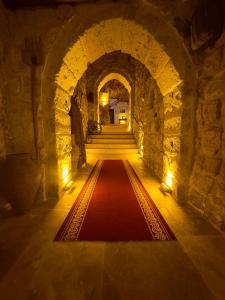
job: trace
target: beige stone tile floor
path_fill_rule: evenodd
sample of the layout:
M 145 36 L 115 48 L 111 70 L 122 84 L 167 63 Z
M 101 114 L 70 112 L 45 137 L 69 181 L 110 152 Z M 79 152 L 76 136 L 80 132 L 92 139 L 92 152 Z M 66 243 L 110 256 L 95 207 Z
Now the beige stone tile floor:
M 73 192 L 68 191 L 58 202 L 51 201 L 37 205 L 28 214 L 21 216 L 16 216 L 11 213 L 1 216 L 0 223 L 0 261 L 0 298 L 6 300 L 87 300 L 134 300 L 187 300 L 225 299 L 225 240 L 224 235 L 215 229 L 187 205 L 180 206 L 171 196 L 165 196 L 158 190 L 159 182 L 153 178 L 149 172 L 136 157 L 132 158 L 131 162 L 147 190 L 167 222 L 177 237 L 177 241 L 157 242 L 54 242 L 54 237 L 75 200 L 96 159 L 90 156 L 88 165 L 79 172 L 73 186 Z

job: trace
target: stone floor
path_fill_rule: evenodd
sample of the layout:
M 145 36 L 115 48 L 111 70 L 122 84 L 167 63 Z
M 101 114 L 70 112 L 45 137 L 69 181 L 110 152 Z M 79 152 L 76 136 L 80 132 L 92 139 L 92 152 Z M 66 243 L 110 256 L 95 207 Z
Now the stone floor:
M 96 299 L 113 300 L 166 300 L 170 299 L 191 300 L 225 299 L 225 237 L 199 216 L 188 206 L 180 206 L 169 196 L 165 196 L 158 190 L 159 184 L 143 166 L 141 160 L 133 159 L 132 164 L 165 219 L 177 237 L 177 241 L 155 242 L 53 242 L 54 237 L 61 225 L 92 167 L 95 159 L 90 159 L 89 165 L 78 174 L 73 193 L 68 192 L 58 203 L 51 202 L 40 204 L 25 216 L 14 216 L 11 212 L 1 217 L 0 234 L 1 238 L 0 245 L 0 291 L 1 299 L 8 300 L 73 300 Z

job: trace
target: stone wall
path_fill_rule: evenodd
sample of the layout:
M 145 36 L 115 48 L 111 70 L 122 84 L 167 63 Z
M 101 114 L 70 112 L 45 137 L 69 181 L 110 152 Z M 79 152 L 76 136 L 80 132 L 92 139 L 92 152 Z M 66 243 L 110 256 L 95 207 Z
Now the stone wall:
M 5 134 L 5 127 L 6 122 L 5 117 L 6 119 L 4 108 L 3 101 L 3 97 L 0 89 L 0 160 L 5 158 L 6 154 Z
M 6 106 L 10 137 L 7 148 L 9 153 L 28 152 L 32 155 L 34 154 L 34 141 L 31 106 L 31 68 L 24 59 L 22 53 L 26 46 L 25 39 L 41 38 L 45 58 L 38 79 L 40 83 L 39 89 L 40 99 L 38 110 L 38 116 L 44 131 L 39 143 L 41 155 L 46 171 L 46 185 L 52 190 L 57 190 L 59 181 L 62 181 L 62 174 L 70 172 L 71 168 L 71 151 L 70 120 L 68 114 L 70 99 L 79 80 L 88 66 L 103 55 L 118 51 L 123 52 L 143 63 L 156 80 L 161 93 L 165 95 L 173 90 L 182 80 L 186 84 L 191 76 L 186 76 L 190 63 L 189 58 L 183 46 L 181 38 L 173 27 L 167 24 L 164 18 L 157 9 L 140 1 L 128 5 L 124 2 L 111 3 L 101 3 L 98 7 L 94 4 L 80 5 L 74 8 L 64 5 L 54 8 L 20 10 L 8 13 L 9 32 L 8 37 L 7 59 L 4 63 L 6 71 L 4 75 L 7 79 L 7 90 L 4 94 L 8 100 Z M 159 107 L 154 106 L 153 112 L 156 119 L 161 118 Z M 158 120 L 153 122 L 151 135 L 156 137 L 157 124 Z M 159 160 L 154 172 L 159 176 L 161 172 Z M 161 146 L 159 138 L 157 148 Z M 63 184 L 60 182 L 60 190 Z M 65 165 L 67 169 L 64 173 Z
M 172 187 L 173 196 L 181 202 L 186 202 L 186 197 L 185 195 L 188 188 L 186 185 L 185 190 L 182 184 L 183 179 L 187 176 L 185 168 L 185 161 L 181 159 L 181 138 L 187 134 L 181 127 L 182 125 L 183 111 L 182 94 L 180 88 L 175 88 L 172 92 L 163 97 L 163 118 L 164 122 L 163 147 L 163 154 L 164 152 L 163 163 L 164 167 L 163 174 L 163 180 L 165 183 L 168 172 L 172 174 Z M 178 198 L 178 188 L 182 190 Z M 178 187 L 178 182 L 180 182 L 180 187 Z M 189 143 L 191 143 L 191 136 Z M 191 121 L 191 114 L 190 116 L 189 116 Z M 186 158 L 187 162 L 188 160 L 187 156 Z
M 5 141 L 7 130 L 7 123 L 5 109 L 6 104 L 5 102 L 6 98 L 3 93 L 3 89 L 4 91 L 6 87 L 6 79 L 4 75 L 5 70 L 4 67 L 4 62 L 6 58 L 5 56 L 6 54 L 6 39 L 8 31 L 7 21 L 6 16 L 7 18 L 6 13 L 1 3 L 0 4 L 0 28 L 4 28 L 6 30 L 1 30 L 0 33 L 0 160 L 4 159 L 7 152 L 6 145 L 6 141 Z
M 199 75 L 198 102 L 196 113 L 197 128 L 197 136 L 195 141 L 196 149 L 195 161 L 190 183 L 189 200 L 195 207 L 215 225 L 221 229 L 225 229 L 225 139 L 225 52 L 225 32 L 214 47 L 196 55 L 195 60 Z
M 0 2 L 0 28 L 5 30 L 0 30 L 0 170 L 2 165 L 2 164 L 7 154 L 7 150 L 6 139 L 7 138 L 8 142 L 10 139 L 8 133 L 8 125 L 6 113 L 5 109 L 6 105 L 6 97 L 4 93 L 6 90 L 6 83 L 7 81 L 4 75 L 5 71 L 4 66 L 4 62 L 6 58 L 5 56 L 6 54 L 6 39 L 8 32 L 6 14 Z M 4 198 L 3 198 L 0 193 L 0 211 L 5 209 L 6 202 Z
M 77 102 L 80 108 L 80 110 L 82 117 L 83 130 L 84 134 L 84 138 L 86 139 L 87 134 L 88 116 L 88 109 L 87 92 L 88 94 L 87 88 L 87 84 L 88 80 L 87 75 L 85 72 L 84 74 L 79 81 L 75 91 L 74 96 L 76 93 Z
M 135 77 L 135 82 L 134 86 L 135 88 L 133 98 L 134 105 L 133 110 L 134 117 L 133 126 L 133 130 L 138 146 L 141 157 L 143 151 L 143 161 L 156 176 L 161 179 L 163 174 L 163 104 L 163 98 L 155 82 L 148 71 L 144 66 L 140 64 L 136 64 Z

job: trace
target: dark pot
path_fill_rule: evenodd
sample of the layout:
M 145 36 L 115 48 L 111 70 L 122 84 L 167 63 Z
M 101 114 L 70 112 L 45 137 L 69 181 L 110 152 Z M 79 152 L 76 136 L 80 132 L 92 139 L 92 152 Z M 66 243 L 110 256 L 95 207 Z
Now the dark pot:
M 24 213 L 32 208 L 40 183 L 42 174 L 41 169 L 41 162 L 30 158 L 29 154 L 23 153 L 19 154 L 8 155 L 5 160 L 1 164 L 0 177 L 0 191 L 4 198 L 9 202 L 16 212 L 20 213 Z

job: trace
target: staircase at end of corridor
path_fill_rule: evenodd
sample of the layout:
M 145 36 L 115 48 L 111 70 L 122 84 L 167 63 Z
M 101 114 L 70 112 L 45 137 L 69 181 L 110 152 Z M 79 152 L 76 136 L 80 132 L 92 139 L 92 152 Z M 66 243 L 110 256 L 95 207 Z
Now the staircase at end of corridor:
M 118 158 L 119 159 L 128 159 L 132 155 L 138 155 L 138 149 L 133 134 L 129 132 L 127 125 L 103 125 L 101 134 L 91 135 L 88 136 L 86 145 L 86 152 L 87 156 L 93 155 L 99 159 L 103 158 L 114 159 Z

